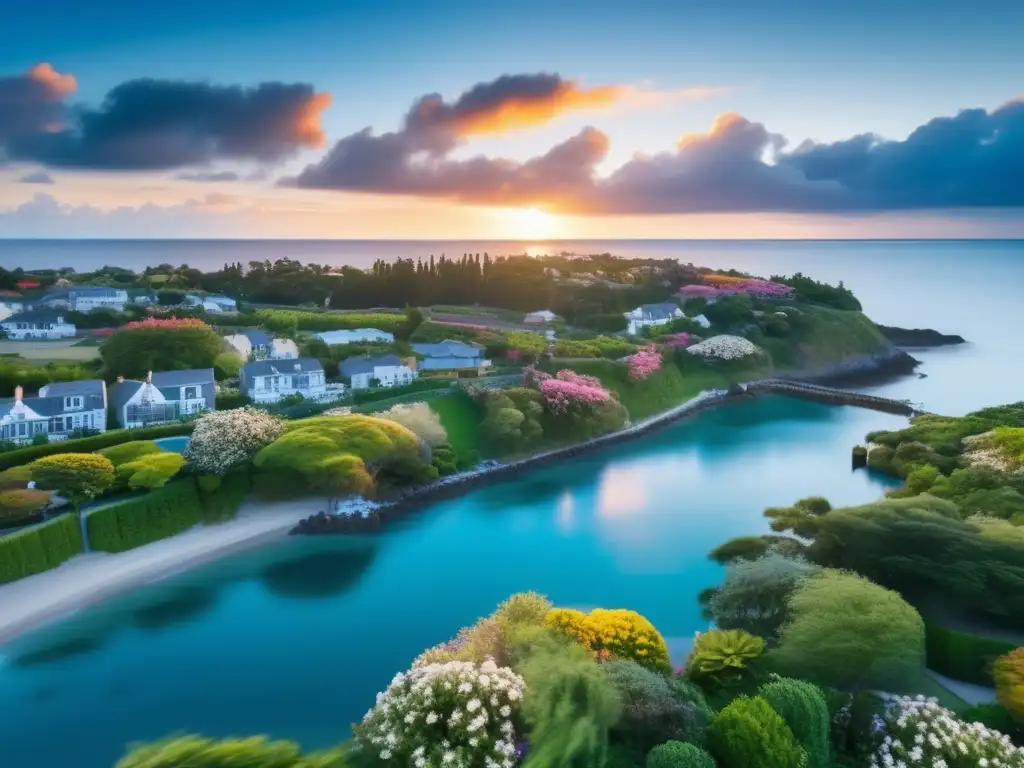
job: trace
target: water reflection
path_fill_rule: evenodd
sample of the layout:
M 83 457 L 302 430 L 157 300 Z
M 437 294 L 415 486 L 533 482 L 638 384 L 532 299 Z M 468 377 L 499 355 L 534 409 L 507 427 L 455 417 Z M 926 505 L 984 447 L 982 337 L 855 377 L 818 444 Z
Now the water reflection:
M 186 586 L 177 590 L 165 599 L 146 605 L 135 610 L 131 616 L 131 622 L 139 628 L 146 630 L 161 630 L 171 626 L 191 622 L 214 607 L 218 595 L 214 589 L 197 586 Z
M 262 571 L 261 580 L 269 591 L 281 597 L 294 598 L 325 598 L 338 596 L 355 586 L 365 574 L 377 556 L 377 547 L 371 540 L 323 551 L 310 552 L 299 558 L 276 563 L 268 566 Z
M 14 666 L 23 668 L 55 663 L 70 658 L 91 653 L 102 647 L 103 643 L 99 637 L 78 637 L 49 645 L 20 655 L 11 660 Z

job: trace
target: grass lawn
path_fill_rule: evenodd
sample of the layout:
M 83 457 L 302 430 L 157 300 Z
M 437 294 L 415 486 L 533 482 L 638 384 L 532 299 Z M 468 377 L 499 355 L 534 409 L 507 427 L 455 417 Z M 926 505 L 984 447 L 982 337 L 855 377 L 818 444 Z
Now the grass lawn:
M 449 441 L 455 451 L 460 455 L 480 450 L 478 428 L 483 416 L 476 404 L 463 392 L 455 393 L 433 398 L 428 401 L 429 405 L 439 416 L 448 434 Z
M 0 340 L 0 354 L 16 354 L 26 361 L 33 363 L 43 364 L 49 362 L 84 362 L 99 358 L 98 346 L 78 346 L 80 339 L 67 339 L 51 341 L 22 341 Z

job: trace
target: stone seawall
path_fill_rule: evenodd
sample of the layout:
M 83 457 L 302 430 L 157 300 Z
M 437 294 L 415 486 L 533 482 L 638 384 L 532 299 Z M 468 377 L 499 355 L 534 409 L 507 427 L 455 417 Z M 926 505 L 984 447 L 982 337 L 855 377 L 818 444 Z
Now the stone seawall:
M 320 513 L 302 521 L 292 530 L 291 534 L 360 533 L 375 531 L 420 509 L 428 503 L 458 496 L 469 489 L 519 474 L 536 466 L 567 458 L 643 435 L 675 421 L 713 407 L 760 395 L 778 394 L 825 402 L 863 407 L 910 416 L 920 412 L 909 403 L 865 394 L 850 390 L 812 383 L 818 381 L 843 381 L 850 377 L 883 376 L 911 372 L 918 362 L 904 352 L 893 348 L 877 355 L 861 356 L 824 370 L 806 372 L 782 379 L 768 379 L 751 382 L 728 391 L 718 390 L 706 391 L 680 405 L 615 432 L 600 436 L 586 442 L 562 447 L 510 462 L 490 462 L 473 470 L 452 475 L 428 485 L 409 488 L 382 502 L 355 501 L 347 506 L 347 511 L 339 514 Z

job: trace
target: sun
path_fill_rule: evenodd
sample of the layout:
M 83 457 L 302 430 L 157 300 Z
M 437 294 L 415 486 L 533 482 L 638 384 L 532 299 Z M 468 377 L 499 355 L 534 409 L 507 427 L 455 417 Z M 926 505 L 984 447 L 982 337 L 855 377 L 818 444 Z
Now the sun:
M 516 239 L 544 239 L 552 237 L 557 227 L 557 219 L 550 214 L 538 208 L 524 208 L 515 210 L 514 223 Z

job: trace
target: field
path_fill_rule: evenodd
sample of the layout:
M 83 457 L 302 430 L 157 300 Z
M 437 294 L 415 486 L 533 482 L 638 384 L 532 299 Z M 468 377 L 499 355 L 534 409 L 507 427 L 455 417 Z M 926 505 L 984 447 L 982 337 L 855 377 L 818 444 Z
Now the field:
M 22 341 L 0 340 L 0 355 L 17 355 L 27 361 L 42 364 L 49 362 L 84 362 L 99 358 L 98 346 L 77 346 L 81 340 L 75 339 L 50 341 Z

